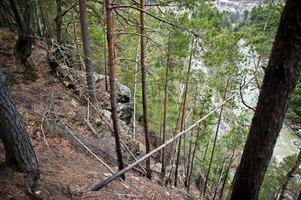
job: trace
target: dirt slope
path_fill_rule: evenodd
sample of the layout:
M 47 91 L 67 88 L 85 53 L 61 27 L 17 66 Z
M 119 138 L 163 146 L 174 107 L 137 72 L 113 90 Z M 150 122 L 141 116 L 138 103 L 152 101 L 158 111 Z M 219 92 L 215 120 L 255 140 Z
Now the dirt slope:
M 64 86 L 60 80 L 51 75 L 47 60 L 47 45 L 41 41 L 36 41 L 33 50 L 30 62 L 34 67 L 39 77 L 35 82 L 24 80 L 23 67 L 16 64 L 13 49 L 16 35 L 4 29 L 0 29 L 0 61 L 4 66 L 4 71 L 7 77 L 8 82 L 18 110 L 23 118 L 25 125 L 35 149 L 40 167 L 41 179 L 39 180 L 35 189 L 36 193 L 36 198 L 47 199 L 167 199 L 183 199 L 183 193 L 178 190 L 174 189 L 173 190 L 160 187 L 155 181 L 151 182 L 144 178 L 139 176 L 136 172 L 131 172 L 127 174 L 127 181 L 129 188 L 119 181 L 115 181 L 99 192 L 88 192 L 88 189 L 96 183 L 108 173 L 107 169 L 103 167 L 101 163 L 85 150 L 70 134 L 62 125 L 69 127 L 71 131 L 100 157 L 108 163 L 112 169 L 116 170 L 114 148 L 114 143 L 110 132 L 106 126 L 101 122 L 94 127 L 98 135 L 93 134 L 85 122 L 85 118 L 87 109 L 80 97 L 81 96 L 70 91 Z M 4 166 L 4 149 L 0 140 L 0 176 L 0 199 L 35 199 L 26 193 L 26 179 L 24 175 Z

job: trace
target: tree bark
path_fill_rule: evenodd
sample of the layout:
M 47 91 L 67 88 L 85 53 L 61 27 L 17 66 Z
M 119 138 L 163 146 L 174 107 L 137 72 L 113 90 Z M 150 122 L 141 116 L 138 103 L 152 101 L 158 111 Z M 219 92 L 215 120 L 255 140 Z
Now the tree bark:
M 25 129 L 21 118 L 17 111 L 8 87 L 5 77 L 3 73 L 0 68 L 0 136 L 2 140 L 4 146 L 5 152 L 5 160 L 8 165 L 16 166 L 18 170 L 27 174 L 28 176 L 30 185 L 33 185 L 34 183 L 39 177 L 38 161 L 37 161 L 33 147 L 27 134 Z
M 94 104 L 96 103 L 95 84 L 93 73 L 92 62 L 92 51 L 91 51 L 89 38 L 88 27 L 87 15 L 86 8 L 86 0 L 80 0 L 80 14 L 81 32 L 83 44 L 84 53 L 85 57 L 86 77 L 87 83 L 87 88 L 90 99 L 90 101 Z
M 144 4 L 145 4 L 144 0 L 140 0 L 140 10 L 141 8 L 140 15 L 140 36 L 141 34 L 140 41 L 140 59 L 141 65 L 142 85 L 142 94 L 143 114 L 143 120 L 145 139 L 146 153 L 147 155 L 150 151 L 149 135 L 148 122 L 147 102 L 147 98 L 146 79 L 145 60 L 145 43 L 144 38 L 145 34 L 144 21 Z M 150 159 L 149 157 L 146 161 L 146 166 L 147 176 L 150 180 L 151 176 L 150 163 Z
M 290 97 L 296 85 L 297 80 L 300 73 L 301 47 L 301 25 L 300 21 L 301 17 L 301 1 L 287 0 L 280 22 L 273 47 L 269 63 L 266 70 L 257 105 L 247 140 L 241 160 L 240 165 L 236 173 L 231 196 L 231 200 L 254 200 L 258 198 L 260 188 L 270 160 L 272 156 L 273 151 L 277 138 L 282 127 L 283 121 L 288 105 Z
M 107 34 L 108 56 L 109 79 L 110 89 L 110 96 L 112 117 L 114 134 L 115 138 L 116 151 L 118 163 L 118 167 L 119 171 L 123 169 L 124 165 L 122 155 L 120 140 L 118 123 L 117 108 L 116 85 L 116 71 L 115 67 L 114 42 L 113 33 L 114 35 L 113 28 L 113 15 L 111 6 L 112 2 L 111 0 L 106 0 L 105 2 L 106 12 Z M 121 178 L 125 180 L 125 175 L 123 174 L 122 173 Z
M 279 191 L 279 198 L 280 200 L 284 200 L 285 198 L 285 191 L 287 190 L 287 186 L 288 186 L 290 180 L 293 178 L 301 163 L 301 149 L 297 157 L 297 159 L 294 165 L 287 174 L 284 179 Z

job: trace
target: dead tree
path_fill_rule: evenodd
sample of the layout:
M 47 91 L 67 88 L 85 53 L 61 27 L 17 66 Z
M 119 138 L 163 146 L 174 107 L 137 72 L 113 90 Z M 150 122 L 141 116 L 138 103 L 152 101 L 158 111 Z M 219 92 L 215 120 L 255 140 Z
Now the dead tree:
M 113 18 L 112 7 L 111 9 L 112 1 L 110 0 L 106 0 L 105 3 L 106 15 L 107 35 L 108 57 L 109 78 L 110 92 L 111 111 L 112 113 L 111 118 L 112 116 L 114 134 L 115 138 L 116 151 L 118 163 L 118 167 L 119 171 L 123 169 L 124 165 L 122 155 L 118 124 L 117 107 L 116 83 L 116 78 L 115 59 L 114 50 L 115 46 L 114 45 Z M 125 179 L 124 173 L 121 177 L 123 179 Z
M 94 78 L 92 64 L 93 66 L 92 57 L 92 53 L 90 45 L 89 35 L 88 28 L 88 22 L 86 8 L 86 0 L 80 0 L 80 16 L 81 32 L 83 44 L 84 53 L 85 57 L 86 77 L 87 83 L 87 89 L 90 99 L 90 101 L 94 104 L 96 103 L 97 99 L 96 100 L 95 87 L 95 83 Z
M 149 131 L 148 126 L 148 121 L 147 102 L 147 98 L 146 79 L 145 60 L 145 43 L 144 36 L 145 38 L 144 18 L 144 4 L 145 4 L 144 0 L 140 0 L 140 10 L 141 8 L 140 15 L 140 36 L 141 34 L 140 41 L 140 56 L 141 68 L 142 94 L 143 114 L 143 124 L 144 128 L 145 140 L 146 153 L 150 153 Z M 146 166 L 147 176 L 150 180 L 151 176 L 150 163 L 150 159 L 149 157 L 146 161 Z
M 255 113 L 252 122 L 248 137 L 238 169 L 234 180 L 232 193 L 230 199 L 233 200 L 254 200 L 258 198 L 260 188 L 270 160 L 272 156 L 274 146 L 282 126 L 285 114 L 287 110 L 290 97 L 296 85 L 300 73 L 301 47 L 301 25 L 300 21 L 301 17 L 301 1 L 287 0 L 281 18 L 270 58 L 265 74 L 260 93 Z
M 5 151 L 5 160 L 7 165 L 11 166 L 15 166 L 18 170 L 27 174 L 28 176 L 31 187 L 39 177 L 38 163 L 33 147 L 27 134 L 23 123 L 21 118 L 16 109 L 15 104 L 9 91 L 9 89 L 3 73 L 0 68 L 0 137 L 3 143 Z

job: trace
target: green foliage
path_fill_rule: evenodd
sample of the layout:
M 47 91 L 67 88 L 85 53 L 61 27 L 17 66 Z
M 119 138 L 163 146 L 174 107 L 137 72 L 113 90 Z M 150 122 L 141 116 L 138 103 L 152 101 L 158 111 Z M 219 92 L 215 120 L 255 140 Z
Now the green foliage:
M 226 81 L 229 77 L 228 96 L 239 91 L 239 82 L 246 73 L 250 73 L 248 69 L 241 69 L 241 63 L 248 59 L 241 53 L 239 44 L 241 40 L 246 42 L 245 46 L 249 47 L 264 60 L 268 59 L 283 6 L 273 3 L 253 8 L 250 12 L 245 12 L 245 20 L 237 26 L 230 21 L 227 12 L 221 12 L 216 8 L 212 6 L 210 1 L 182 0 L 172 3 L 177 9 L 166 7 L 162 13 L 155 7 L 148 7 L 147 11 L 162 19 L 187 28 L 186 30 L 168 25 L 145 14 L 146 37 L 147 96 L 150 128 L 155 131 L 158 135 L 162 127 L 165 73 L 167 66 L 169 70 L 168 87 L 167 129 L 170 137 L 179 124 L 183 86 L 188 77 L 189 79 L 185 126 L 187 127 L 212 110 L 221 98 L 225 90 Z M 136 73 L 137 80 L 136 104 L 137 108 L 136 117 L 139 118 L 142 114 L 142 105 L 141 82 L 139 59 L 139 12 L 134 9 L 125 9 L 118 12 L 128 19 L 127 22 L 116 13 L 114 15 L 115 32 L 122 32 L 127 34 L 119 34 L 115 35 L 116 53 L 116 64 L 118 80 L 129 87 L 134 93 L 134 78 Z M 251 113 L 246 109 L 242 109 L 238 117 L 233 110 L 238 108 L 239 104 L 236 99 L 224 105 L 223 122 L 229 126 L 219 135 L 213 161 L 212 169 L 209 175 L 209 185 L 213 186 L 216 182 L 216 175 L 222 169 L 221 160 L 226 159 L 226 165 L 229 161 L 229 154 L 236 143 L 236 149 L 234 166 L 237 166 L 246 141 Z M 93 52 L 94 70 L 100 73 L 104 73 L 106 44 L 105 39 L 103 12 L 103 6 L 97 2 L 91 1 L 88 8 L 90 34 Z M 213 144 L 213 136 L 217 121 L 218 113 L 216 113 L 200 124 L 201 137 L 197 147 L 197 159 L 194 174 L 198 171 L 206 172 L 208 167 Z M 269 167 L 261 192 L 261 199 L 271 199 L 279 185 L 285 172 L 290 164 L 282 163 L 278 165 L 273 161 Z M 201 39 L 195 40 L 196 46 L 192 51 L 194 59 L 201 60 L 208 70 L 207 74 L 201 70 L 193 69 L 191 75 L 187 76 L 187 71 L 193 36 L 187 29 L 192 30 L 200 35 Z M 300 119 L 301 113 L 301 82 L 300 82 L 292 99 L 289 109 L 289 117 L 293 119 Z M 186 144 L 195 140 L 197 129 L 191 130 L 191 136 L 186 138 Z M 123 0 L 118 2 L 127 6 L 130 2 Z M 74 34 L 69 34 L 70 41 L 74 41 Z M 148 1 L 149 5 L 158 3 L 158 1 Z M 73 33 L 72 26 L 68 26 L 68 32 Z M 78 28 L 79 27 L 78 14 L 75 13 Z M 65 21 L 71 20 L 71 16 L 67 15 Z M 206 156 L 205 151 L 207 144 L 209 146 Z M 230 173 L 233 174 L 235 169 L 231 168 Z M 167 54 L 171 59 L 167 63 Z M 164 4 L 170 1 L 160 1 Z M 76 35 L 81 36 L 78 30 Z M 134 72 L 137 64 L 138 70 Z M 188 151 L 188 146 L 183 151 Z M 233 178 L 230 174 L 229 181 Z M 230 184 L 226 184 L 227 190 Z M 194 104 L 195 95 L 197 99 Z
M 288 110 L 287 117 L 289 119 L 296 123 L 301 123 L 301 81 L 299 80 L 296 87 L 291 99 Z
M 294 164 L 297 157 L 296 155 L 297 154 L 286 157 L 281 163 L 277 164 L 275 160 L 271 161 L 264 179 L 261 189 L 259 199 L 262 200 L 270 199 L 274 199 L 278 189 L 282 183 L 284 177 L 290 169 Z M 300 181 L 299 183 L 295 182 L 295 184 L 299 184 L 300 186 Z
M 248 44 L 252 46 L 257 53 L 263 57 L 268 58 L 270 54 L 278 25 L 280 19 L 280 15 L 283 9 L 283 4 L 276 4 L 271 2 L 266 5 L 255 7 L 251 10 L 250 15 L 247 21 L 241 24 L 241 29 L 245 39 L 247 40 Z

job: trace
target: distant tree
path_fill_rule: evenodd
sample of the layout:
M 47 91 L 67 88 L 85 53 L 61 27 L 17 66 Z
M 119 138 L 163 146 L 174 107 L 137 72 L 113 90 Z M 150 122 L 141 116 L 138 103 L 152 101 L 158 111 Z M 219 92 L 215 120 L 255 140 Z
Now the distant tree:
M 86 8 L 86 0 L 80 0 L 80 16 L 81 32 L 83 44 L 84 53 L 85 57 L 86 77 L 87 83 L 87 88 L 90 99 L 90 101 L 94 104 L 96 103 L 95 84 L 92 65 L 93 64 L 92 59 L 92 53 L 90 45 L 89 35 L 88 28 L 88 22 Z
M 290 97 L 297 83 L 298 77 L 300 73 L 301 47 L 301 26 L 300 22 L 301 16 L 301 1 L 287 0 L 280 22 L 269 62 L 265 74 L 255 113 L 252 122 L 248 137 L 238 169 L 235 176 L 232 193 L 230 199 L 233 200 L 239 199 L 254 200 L 258 198 L 260 188 L 270 160 L 272 156 L 273 151 L 277 138 L 282 127 L 283 121 L 288 105 Z
M 0 68 L 0 137 L 3 143 L 5 151 L 5 158 L 6 164 L 10 166 L 15 166 L 19 171 L 27 173 L 31 186 L 39 177 L 39 173 L 38 164 L 34 150 L 29 138 L 24 127 L 22 120 L 17 111 L 8 87 L 5 77 L 3 73 Z

